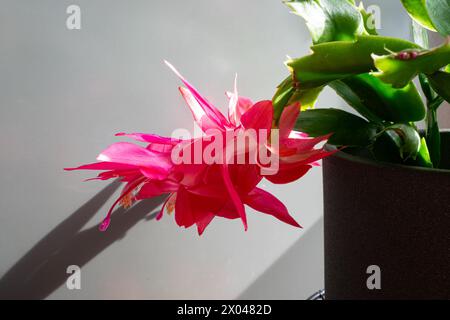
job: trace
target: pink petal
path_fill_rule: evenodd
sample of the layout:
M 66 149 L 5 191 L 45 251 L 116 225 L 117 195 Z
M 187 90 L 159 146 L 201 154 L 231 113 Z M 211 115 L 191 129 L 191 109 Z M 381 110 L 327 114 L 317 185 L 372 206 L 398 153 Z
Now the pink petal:
M 323 149 L 316 149 L 305 152 L 307 151 L 300 153 L 290 156 L 281 158 L 283 163 L 288 164 L 290 164 L 294 166 L 301 164 L 309 164 L 315 162 L 331 155 L 335 153 L 340 150 L 338 150 L 330 151 L 330 152 L 322 150 Z
M 102 152 L 97 158 L 97 160 L 102 161 L 118 163 L 140 167 L 142 173 L 149 178 L 155 178 L 159 179 L 165 177 L 168 173 L 172 166 L 171 162 L 169 157 L 134 144 L 125 142 L 120 142 L 112 145 Z
M 248 164 L 243 164 L 239 165 L 230 165 L 229 167 L 230 175 L 235 186 L 239 194 L 247 194 L 257 186 L 257 185 L 263 178 L 260 173 L 260 169 L 258 165 Z
M 284 168 L 282 164 L 280 162 L 280 167 L 278 172 L 277 173 L 273 175 L 269 175 L 265 176 L 266 179 L 275 184 L 284 184 L 289 183 L 295 181 L 299 179 L 307 173 L 311 167 L 310 165 L 301 165 L 294 167 L 288 167 Z
M 158 215 L 157 214 L 156 220 L 158 221 L 163 217 L 166 205 L 169 202 L 172 197 L 176 197 L 176 193 L 173 193 L 169 195 L 165 200 Z
M 279 122 L 280 136 L 280 140 L 282 140 L 289 137 L 290 134 L 295 125 L 295 124 L 300 112 L 300 105 L 299 103 L 295 103 L 291 105 L 286 107 L 285 107 L 281 115 Z
M 131 170 L 115 170 L 107 171 L 99 173 L 97 177 L 88 179 L 85 181 L 96 180 L 108 180 L 108 179 L 120 177 L 122 182 L 123 181 L 127 181 L 125 182 L 131 181 L 136 179 L 140 176 L 142 176 L 142 175 L 139 170 L 135 169 Z
M 169 63 L 168 61 L 164 61 L 167 66 L 176 74 L 188 89 L 194 98 L 211 118 L 213 120 L 217 123 L 224 125 L 228 125 L 228 122 L 225 117 L 221 114 L 219 110 L 218 110 L 203 97 L 199 93 L 180 73 L 176 70 L 174 66 Z
M 241 119 L 241 123 L 245 129 L 252 129 L 256 130 L 263 129 L 267 130 L 268 133 L 272 126 L 273 114 L 273 110 L 272 103 L 270 100 L 261 101 L 256 103 L 242 115 Z
M 189 90 L 185 89 L 184 87 L 180 87 L 179 89 L 183 97 L 190 108 L 193 115 L 194 119 L 202 130 L 205 132 L 210 129 L 224 129 L 224 125 L 216 120 L 211 115 L 208 111 L 201 106 Z
M 197 225 L 198 232 L 199 236 L 201 236 L 206 228 L 208 226 L 215 216 L 214 215 L 214 214 L 209 213 L 211 214 L 208 214 L 202 219 L 196 223 Z
M 132 169 L 136 169 L 136 166 L 134 165 L 120 163 L 110 162 L 96 162 L 98 163 L 94 163 L 82 165 L 78 167 L 70 168 L 65 168 L 63 169 L 67 171 L 80 170 L 121 170 Z
M 157 196 L 168 193 L 176 192 L 179 186 L 178 183 L 172 182 L 168 180 L 161 181 L 155 180 L 150 180 L 144 184 L 136 195 L 136 199 L 139 200 L 145 199 Z
M 240 123 L 241 116 L 253 105 L 253 102 L 248 98 L 244 97 L 240 97 L 236 95 L 237 99 L 236 105 L 234 106 L 234 110 L 231 110 L 232 106 L 229 106 L 229 115 L 230 121 L 233 125 L 238 126 Z M 230 100 L 230 102 L 233 97 L 235 93 L 227 92 L 227 96 Z
M 240 217 L 236 210 L 234 204 L 230 201 L 228 201 L 222 206 L 223 207 L 214 214 L 217 215 L 217 216 L 229 219 L 235 219 L 240 218 Z
M 258 211 L 269 214 L 284 222 L 293 226 L 301 228 L 301 227 L 289 214 L 287 209 L 281 201 L 271 194 L 259 188 L 255 188 L 252 192 L 251 191 L 246 199 L 246 204 L 252 208 Z
M 195 186 L 188 189 L 190 193 L 201 196 L 212 198 L 221 199 L 225 199 L 228 195 L 227 191 L 224 189 L 222 185 L 219 185 L 201 184 L 196 186 Z
M 232 183 L 229 173 L 228 166 L 227 164 L 223 164 L 221 167 L 222 171 L 222 174 L 224 181 L 226 187 L 232 202 L 236 209 L 243 222 L 245 231 L 248 229 L 247 222 L 244 205 L 243 204 L 237 192 Z
M 188 192 L 182 187 L 177 191 L 177 197 L 175 205 L 175 221 L 179 226 L 183 226 L 187 228 L 191 226 L 195 223 L 195 219 L 194 214 L 192 211 L 191 204 Z
M 237 107 L 238 98 L 237 85 L 237 74 L 235 77 L 234 86 L 234 90 L 232 93 L 228 93 L 229 101 L 228 115 L 230 123 L 236 126 L 238 122 Z
M 318 144 L 322 142 L 327 140 L 331 135 L 324 135 L 326 136 L 321 136 L 313 138 L 306 138 L 308 139 L 302 138 L 303 139 L 289 138 L 285 139 L 282 143 L 283 147 L 293 148 L 296 149 L 296 152 L 301 152 L 308 151 L 312 149 Z
M 99 230 L 103 232 L 104 231 L 106 231 L 110 224 L 111 217 L 113 210 L 118 203 L 126 196 L 142 183 L 145 179 L 146 178 L 141 178 L 131 182 L 127 183 L 127 184 L 124 188 L 120 196 L 118 197 L 110 208 L 106 216 L 102 222 L 99 226 Z
M 157 135 L 153 134 L 139 133 L 125 133 L 121 132 L 114 135 L 117 136 L 123 136 L 128 137 L 134 139 L 138 141 L 152 143 L 162 144 L 173 145 L 178 143 L 182 140 L 179 139 L 164 137 Z
M 309 135 L 305 133 L 293 130 L 290 133 L 289 138 L 297 139 L 304 138 L 309 138 Z

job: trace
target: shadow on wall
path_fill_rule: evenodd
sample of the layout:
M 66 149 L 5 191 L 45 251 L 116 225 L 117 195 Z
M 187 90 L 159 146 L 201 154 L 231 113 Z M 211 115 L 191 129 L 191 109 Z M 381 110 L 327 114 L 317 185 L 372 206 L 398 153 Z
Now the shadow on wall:
M 66 272 L 67 266 L 75 264 L 81 267 L 116 241 L 124 237 L 127 231 L 142 219 L 150 220 L 156 217 L 156 213 L 148 214 L 157 208 L 164 200 L 163 196 L 145 200 L 126 210 L 119 208 L 113 213 L 114 221 L 106 232 L 100 232 L 97 226 L 81 231 L 84 225 L 90 220 L 118 188 L 121 182 L 115 181 L 106 187 L 51 231 L 28 252 L 0 279 L 0 299 L 44 299 L 65 282 L 68 276 Z
M 303 236 L 293 245 L 244 291 L 237 299 L 250 300 L 260 299 L 264 300 L 293 299 L 305 299 L 315 292 L 324 287 L 323 279 L 324 269 L 324 260 L 323 246 L 323 220 L 322 218 L 309 229 L 307 233 Z M 321 283 L 317 283 L 317 279 L 322 279 Z

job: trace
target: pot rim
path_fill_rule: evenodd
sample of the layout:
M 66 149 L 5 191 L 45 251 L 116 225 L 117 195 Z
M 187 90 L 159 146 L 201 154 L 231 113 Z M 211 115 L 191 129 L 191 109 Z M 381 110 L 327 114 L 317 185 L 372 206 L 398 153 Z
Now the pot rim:
M 450 169 L 429 168 L 417 166 L 409 166 L 395 163 L 391 163 L 383 161 L 377 161 L 366 158 L 359 156 L 349 154 L 343 151 L 338 151 L 332 155 L 348 161 L 354 162 L 375 167 L 384 168 L 392 168 L 409 171 L 417 171 L 421 172 L 445 174 L 450 175 Z M 336 146 L 328 145 L 327 143 L 326 148 L 328 150 L 336 150 Z M 450 129 L 444 129 L 439 131 L 442 133 L 446 133 L 450 134 Z

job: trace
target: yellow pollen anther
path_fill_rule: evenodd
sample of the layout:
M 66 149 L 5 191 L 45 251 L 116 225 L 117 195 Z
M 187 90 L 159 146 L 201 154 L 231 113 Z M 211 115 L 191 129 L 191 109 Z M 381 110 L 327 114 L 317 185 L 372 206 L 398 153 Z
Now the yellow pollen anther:
M 123 208 L 127 209 L 131 207 L 133 202 L 133 197 L 131 192 L 127 194 L 120 200 L 120 204 Z
M 176 197 L 174 194 L 168 201 L 166 205 L 166 210 L 168 214 L 170 214 L 174 211 L 175 207 Z

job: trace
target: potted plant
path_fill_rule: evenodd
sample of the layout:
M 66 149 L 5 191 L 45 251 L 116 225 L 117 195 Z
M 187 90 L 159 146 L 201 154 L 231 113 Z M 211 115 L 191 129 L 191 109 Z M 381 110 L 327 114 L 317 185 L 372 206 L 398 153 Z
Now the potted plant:
M 238 95 L 236 83 L 232 92 L 228 92 L 229 104 L 228 116 L 223 114 L 203 96 L 171 65 L 167 63 L 184 85 L 180 90 L 201 132 L 193 137 L 184 135 L 165 137 L 144 133 L 117 133 L 118 136 L 134 139 L 139 143 L 117 142 L 101 152 L 97 162 L 66 170 L 100 170 L 96 180 L 119 178 L 124 184 L 123 190 L 98 228 L 103 232 L 109 227 L 115 206 L 131 207 L 136 201 L 164 194 L 168 195 L 156 220 L 174 212 L 174 219 L 180 227 L 196 226 L 200 236 L 215 218 L 240 219 L 247 231 L 246 205 L 296 227 L 300 226 L 280 200 L 257 186 L 263 178 L 278 185 L 298 180 L 324 157 L 325 246 L 326 294 L 327 299 L 361 298 L 450 298 L 450 201 L 446 193 L 450 191 L 450 134 L 439 130 L 436 113 L 439 106 L 450 99 L 450 45 L 448 39 L 436 48 L 428 49 L 425 27 L 446 36 L 450 33 L 448 0 L 402 1 L 414 20 L 414 42 L 378 35 L 374 27 L 373 16 L 352 0 L 293 0 L 284 2 L 296 13 L 305 19 L 313 39 L 312 54 L 285 62 L 291 74 L 281 83 L 272 99 L 255 102 Z M 335 109 L 312 109 L 324 86 L 330 86 L 354 109 L 353 113 Z M 421 131 L 417 124 L 425 119 L 425 129 Z M 416 84 L 414 78 L 420 83 L 423 99 Z
M 328 149 L 340 148 L 340 152 L 323 160 L 325 257 L 325 294 L 327 299 L 393 299 L 450 298 L 450 182 L 450 132 L 439 131 L 436 111 L 445 100 L 450 102 L 450 7 L 448 1 L 402 1 L 412 20 L 414 42 L 378 35 L 374 27 L 374 17 L 353 0 L 294 0 L 285 2 L 292 11 L 305 19 L 313 40 L 312 54 L 285 62 L 291 73 L 280 85 L 273 99 L 276 116 L 286 106 L 298 101 L 304 110 L 296 122 L 296 129 L 313 137 L 333 133 L 328 142 Z M 330 86 L 355 112 L 351 113 L 336 109 L 311 109 L 324 86 Z M 439 33 L 446 38 L 439 47 L 428 49 L 427 29 Z M 424 130 L 418 129 L 421 121 L 425 123 Z M 422 99 L 417 82 L 422 92 Z

